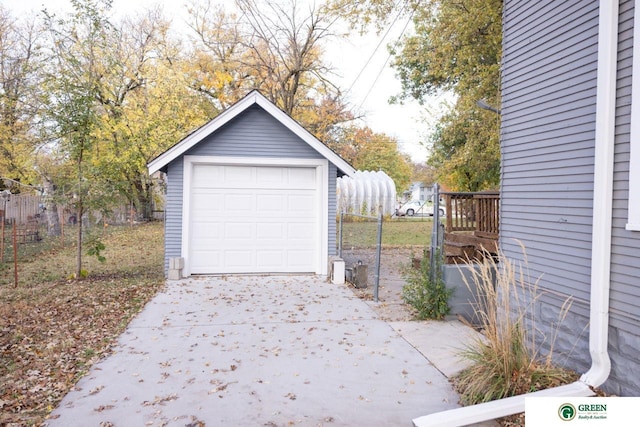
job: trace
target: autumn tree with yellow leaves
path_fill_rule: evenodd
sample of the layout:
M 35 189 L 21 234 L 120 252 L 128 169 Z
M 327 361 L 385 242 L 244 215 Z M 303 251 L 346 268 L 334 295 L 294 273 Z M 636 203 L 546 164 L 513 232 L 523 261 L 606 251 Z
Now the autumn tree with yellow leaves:
M 338 35 L 333 33 L 334 23 L 343 18 L 327 7 L 289 0 L 265 3 L 252 0 L 237 0 L 233 6 L 217 6 L 206 0 L 194 0 L 188 7 L 188 33 L 177 33 L 172 23 L 157 6 L 135 15 L 114 19 L 110 0 L 70 0 L 72 10 L 59 16 L 46 11 L 28 21 L 17 21 L 8 10 L 0 9 L 0 59 L 2 66 L 0 77 L 0 131 L 0 173 L 46 189 L 53 199 L 76 207 L 78 220 L 82 220 L 83 212 L 108 211 L 117 204 L 128 203 L 148 217 L 153 185 L 145 167 L 148 162 L 254 89 L 259 90 L 321 140 L 358 167 L 405 174 L 407 160 L 398 153 L 397 141 L 356 125 L 357 116 L 344 99 L 340 89 L 331 82 L 331 71 L 324 59 L 326 43 Z M 398 185 L 405 186 L 406 177 L 397 179 Z M 386 140 L 378 147 L 376 140 Z

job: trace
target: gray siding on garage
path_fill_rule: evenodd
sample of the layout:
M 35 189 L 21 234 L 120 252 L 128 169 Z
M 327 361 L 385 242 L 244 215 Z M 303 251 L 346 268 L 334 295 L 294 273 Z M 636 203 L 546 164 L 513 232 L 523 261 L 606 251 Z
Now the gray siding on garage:
M 534 2 L 506 0 L 504 11 L 504 36 L 502 125 L 503 173 L 501 199 L 501 247 L 508 257 L 522 259 L 522 253 L 513 239 L 520 239 L 527 249 L 529 269 L 533 279 L 540 277 L 540 287 L 552 291 L 541 299 L 538 314 L 547 335 L 552 333 L 559 308 L 567 296 L 576 297 L 571 311 L 560 327 L 556 348 L 564 364 L 581 372 L 589 367 L 588 339 L 593 181 L 598 19 L 598 1 Z M 639 395 L 640 364 L 636 358 L 640 344 L 640 233 L 624 230 L 627 219 L 633 16 L 633 0 L 626 0 L 620 4 L 613 215 L 609 347 L 613 371 L 603 388 L 618 395 Z
M 328 256 L 337 255 L 337 244 L 336 240 L 337 236 L 337 223 L 336 219 L 337 211 L 337 179 L 336 181 L 337 173 L 337 167 L 333 164 L 329 162 L 329 180 L 328 191 L 329 195 L 328 208 Z
M 250 107 L 214 133 L 205 138 L 184 155 L 243 157 L 310 158 L 325 158 L 259 106 L 255 105 Z M 168 266 L 168 258 L 181 256 L 182 234 L 183 163 L 183 158 L 179 157 L 167 166 L 167 191 L 165 237 L 165 272 Z M 328 181 L 329 201 L 329 243 L 329 255 L 335 254 L 335 242 L 336 176 L 337 170 L 335 165 L 330 164 Z
M 165 248 L 165 272 L 168 271 L 169 258 L 181 257 L 182 228 L 183 184 L 182 176 L 183 174 L 183 163 L 180 158 L 180 161 L 175 161 L 169 164 L 167 168 L 167 183 L 165 209 L 165 236 L 164 240 Z

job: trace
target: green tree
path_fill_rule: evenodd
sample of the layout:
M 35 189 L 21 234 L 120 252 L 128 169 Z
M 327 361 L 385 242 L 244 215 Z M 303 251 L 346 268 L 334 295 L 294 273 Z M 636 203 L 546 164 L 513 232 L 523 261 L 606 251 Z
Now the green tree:
M 499 181 L 499 117 L 493 112 L 480 109 L 476 102 L 484 99 L 491 105 L 499 105 L 500 64 L 502 32 L 501 18 L 502 10 L 502 0 L 469 0 L 462 2 L 437 2 L 433 0 L 416 9 L 414 17 L 415 34 L 404 38 L 400 49 L 394 51 L 396 58 L 394 65 L 402 82 L 403 90 L 402 97 L 411 97 L 423 102 L 431 95 L 444 90 L 454 92 L 457 100 L 453 110 L 441 119 L 438 129 L 431 137 L 432 148 L 429 163 L 436 168 L 440 181 L 455 190 L 474 191 L 498 187 Z
M 50 43 L 51 50 L 45 83 L 45 88 L 48 95 L 47 104 L 44 110 L 45 120 L 51 140 L 55 142 L 51 150 L 59 152 L 58 157 L 64 161 L 74 169 L 61 188 L 66 190 L 69 202 L 75 208 L 78 222 L 77 233 L 77 257 L 75 278 L 82 278 L 83 222 L 85 212 L 95 209 L 104 209 L 110 197 L 113 193 L 105 181 L 90 162 L 90 155 L 98 140 L 96 134 L 101 110 L 98 100 L 100 96 L 100 82 L 102 70 L 100 59 L 106 50 L 108 32 L 111 26 L 105 16 L 110 6 L 110 1 L 72 0 L 74 11 L 67 18 L 59 19 L 45 12 L 45 24 L 51 38 Z
M 92 149 L 92 162 L 112 188 L 147 218 L 151 215 L 152 182 L 147 175 L 146 163 L 217 113 L 217 109 L 202 94 L 188 89 L 180 73 L 184 68 L 185 61 L 178 53 L 179 49 L 176 43 L 168 36 L 170 25 L 158 8 L 151 8 L 135 18 L 128 18 L 107 28 L 106 39 L 107 46 L 100 59 L 101 73 L 96 94 L 100 109 L 99 122 L 96 130 L 97 142 Z
M 353 24 L 365 26 L 374 21 L 380 28 L 396 16 L 412 17 L 414 25 L 414 34 L 405 36 L 398 45 L 390 47 L 394 58 L 393 65 L 402 84 L 402 91 L 394 100 L 399 101 L 410 98 L 427 103 L 431 96 L 447 91 L 455 93 L 456 101 L 452 110 L 442 118 L 430 139 L 431 153 L 429 163 L 436 168 L 438 179 L 453 189 L 473 191 L 496 187 L 499 183 L 499 116 L 492 112 L 480 109 L 476 101 L 483 100 L 497 108 L 500 104 L 500 68 L 502 29 L 502 0 L 468 0 L 453 2 L 442 2 L 435 0 L 411 0 L 396 6 L 393 0 L 369 0 L 362 2 L 351 2 L 347 0 L 334 0 L 331 5 L 350 19 Z
M 398 151 L 398 145 L 397 140 L 383 133 L 376 133 L 366 126 L 365 128 L 355 128 L 352 130 L 353 152 L 354 157 L 349 159 L 357 170 L 384 171 L 394 182 L 398 193 L 408 189 L 411 179 L 411 168 L 409 159 Z

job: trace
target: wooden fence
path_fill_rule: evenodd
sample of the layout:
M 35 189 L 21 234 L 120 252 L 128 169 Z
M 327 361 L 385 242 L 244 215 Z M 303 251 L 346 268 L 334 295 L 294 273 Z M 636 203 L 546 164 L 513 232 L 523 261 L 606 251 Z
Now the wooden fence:
M 41 197 L 27 194 L 12 194 L 6 202 L 6 211 L 3 202 L 0 206 L 0 210 L 5 211 L 3 217 L 7 223 L 20 225 L 25 224 L 40 216 L 42 210 Z
M 6 212 L 4 204 L 0 201 L 0 218 L 7 224 L 27 225 L 35 222 L 40 223 L 45 223 L 44 212 L 44 202 L 41 196 L 22 194 L 12 194 L 6 202 Z M 138 213 L 132 205 L 124 204 L 119 206 L 114 207 L 106 217 L 98 212 L 93 213 L 92 218 L 95 223 L 100 223 L 107 222 L 113 224 L 125 224 L 139 220 Z M 73 209 L 68 208 L 58 205 L 58 209 L 59 221 L 72 225 L 76 223 L 77 219 Z M 155 210 L 151 212 L 154 220 L 164 220 L 164 211 L 160 210 Z

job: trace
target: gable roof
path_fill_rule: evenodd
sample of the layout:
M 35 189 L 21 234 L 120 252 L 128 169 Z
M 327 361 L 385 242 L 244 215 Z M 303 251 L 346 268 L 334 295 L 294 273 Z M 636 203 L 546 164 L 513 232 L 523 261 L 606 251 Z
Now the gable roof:
M 216 131 L 253 105 L 258 105 L 287 128 L 332 163 L 345 174 L 351 176 L 355 173 L 355 169 L 337 154 L 314 136 L 287 114 L 280 109 L 257 90 L 253 90 L 243 98 L 237 102 L 210 121 L 193 132 L 147 164 L 150 175 L 157 172 L 199 143 L 208 136 Z

